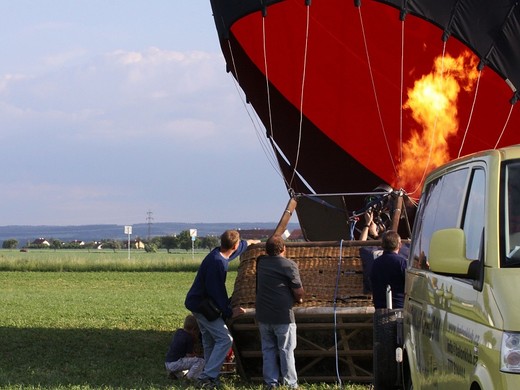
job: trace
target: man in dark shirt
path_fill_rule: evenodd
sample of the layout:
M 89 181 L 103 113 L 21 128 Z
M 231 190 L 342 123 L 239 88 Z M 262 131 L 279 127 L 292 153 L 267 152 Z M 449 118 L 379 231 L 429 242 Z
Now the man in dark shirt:
M 256 240 L 241 240 L 238 230 L 226 230 L 221 237 L 221 245 L 210 252 L 201 263 L 194 281 L 185 300 L 185 307 L 192 312 L 197 320 L 202 336 L 205 364 L 203 371 L 197 380 L 196 386 L 200 388 L 213 389 L 219 386 L 218 377 L 227 354 L 232 345 L 233 339 L 224 320 L 245 313 L 242 307 L 231 308 L 226 286 L 226 279 L 229 262 L 242 254 L 250 244 L 260 242 Z M 203 313 L 202 304 L 210 298 L 212 305 L 222 313 L 215 318 L 208 319 Z
M 404 304 L 404 292 L 405 280 L 406 260 L 398 253 L 401 246 L 401 239 L 397 232 L 391 230 L 384 233 L 382 239 L 383 254 L 375 259 L 371 270 L 370 277 L 373 295 L 374 306 L 376 309 L 387 308 L 386 296 L 387 292 L 387 286 L 390 286 L 392 295 L 392 309 L 403 308 Z
M 298 388 L 297 376 L 295 364 L 294 351 L 296 347 L 296 326 L 293 309 L 294 302 L 302 302 L 304 293 L 297 264 L 292 260 L 285 258 L 285 245 L 281 236 L 276 235 L 269 238 L 266 243 L 267 256 L 260 256 L 257 263 L 257 279 L 256 318 L 259 324 L 261 339 L 263 359 L 263 378 L 268 388 L 274 388 L 283 385 L 293 389 Z M 282 383 L 278 384 L 281 375 Z

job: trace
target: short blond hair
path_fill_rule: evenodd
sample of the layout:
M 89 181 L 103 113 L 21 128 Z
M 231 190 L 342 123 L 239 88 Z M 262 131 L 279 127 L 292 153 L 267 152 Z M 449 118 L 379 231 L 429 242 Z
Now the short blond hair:
M 238 231 L 236 230 L 227 230 L 220 236 L 221 242 L 221 249 L 228 250 L 233 248 L 240 240 L 240 235 Z
M 390 251 L 394 251 L 398 249 L 401 242 L 401 239 L 399 235 L 396 231 L 390 230 L 386 232 L 385 232 L 382 237 L 382 248 L 385 250 Z

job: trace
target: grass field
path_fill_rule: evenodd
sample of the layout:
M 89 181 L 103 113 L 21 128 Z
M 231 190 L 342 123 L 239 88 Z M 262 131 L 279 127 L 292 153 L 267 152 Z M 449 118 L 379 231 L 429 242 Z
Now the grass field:
M 36 271 L 40 272 L 51 271 L 71 271 L 75 272 L 88 271 L 127 271 L 146 272 L 188 270 L 195 271 L 203 258 L 209 252 L 205 251 L 188 252 L 180 250 L 172 253 L 161 251 L 154 253 L 147 253 L 142 250 L 128 252 L 124 250 L 114 252 L 113 250 L 55 250 L 47 249 L 45 250 L 31 250 L 24 252 L 13 250 L 0 250 L 0 271 Z
M 163 361 L 173 330 L 180 326 L 187 312 L 183 304 L 185 295 L 194 278 L 194 271 L 205 254 L 199 252 L 193 260 L 191 254 L 141 253 L 128 260 L 126 252 L 91 253 L 87 252 L 35 251 L 26 253 L 0 251 L 0 351 L 0 389 L 149 389 L 186 388 L 185 384 L 178 384 L 166 378 Z M 259 385 L 242 382 L 238 377 L 225 378 L 225 389 L 261 389 Z M 320 390 L 340 388 L 329 384 L 305 384 L 305 388 Z M 228 291 L 232 291 L 237 265 L 228 275 Z M 351 385 L 343 387 L 350 390 L 368 389 L 367 386 Z

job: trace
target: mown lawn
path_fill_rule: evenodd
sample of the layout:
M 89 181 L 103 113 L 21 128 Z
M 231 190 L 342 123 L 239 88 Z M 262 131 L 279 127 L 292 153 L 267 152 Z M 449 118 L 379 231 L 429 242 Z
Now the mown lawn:
M 183 305 L 185 295 L 195 275 L 193 270 L 183 271 L 181 266 L 176 272 L 110 271 L 93 272 L 82 268 L 81 272 L 0 271 L 0 389 L 148 389 L 185 388 L 186 384 L 178 384 L 166 378 L 163 363 L 163 359 L 173 331 L 180 326 L 187 312 Z M 237 377 L 225 378 L 225 389 L 261 389 L 259 385 L 243 382 Z M 305 384 L 306 389 L 326 390 L 339 387 L 331 384 Z M 228 278 L 228 291 L 232 291 L 236 271 L 230 271 Z M 343 387 L 352 390 L 368 389 L 368 386 L 351 385 Z M 194 265 L 186 264 L 186 270 Z
M 42 272 L 69 271 L 73 272 L 92 271 L 118 271 L 147 272 L 170 271 L 195 271 L 208 251 L 198 250 L 194 252 L 178 250 L 172 253 L 162 250 L 156 253 L 147 253 L 142 250 L 131 251 L 130 258 L 128 252 L 124 250 L 117 251 L 107 250 L 54 250 L 50 249 L 38 250 L 30 250 L 26 252 L 15 250 L 0 250 L 0 271 L 31 271 Z

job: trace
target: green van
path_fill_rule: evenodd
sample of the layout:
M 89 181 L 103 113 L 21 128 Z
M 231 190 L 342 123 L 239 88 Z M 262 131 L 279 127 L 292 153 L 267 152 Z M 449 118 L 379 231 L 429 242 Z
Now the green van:
M 451 162 L 433 171 L 426 180 L 415 220 L 407 269 L 405 306 L 397 317 L 402 319 L 402 334 L 396 338 L 403 341 L 398 349 L 400 387 L 408 389 L 472 389 L 520 389 L 520 145 L 474 154 Z

